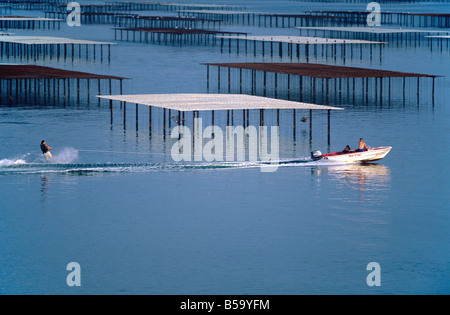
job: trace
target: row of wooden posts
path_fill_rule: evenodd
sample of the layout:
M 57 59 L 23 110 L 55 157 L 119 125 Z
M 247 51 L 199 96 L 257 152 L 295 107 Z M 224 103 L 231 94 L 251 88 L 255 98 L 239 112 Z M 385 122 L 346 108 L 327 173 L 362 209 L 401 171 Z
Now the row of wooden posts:
M 321 103 L 329 106 L 332 92 L 339 99 L 338 105 L 343 98 L 343 94 L 346 93 L 346 101 L 355 105 L 362 99 L 367 105 L 370 99 L 374 99 L 376 103 L 383 104 L 383 97 L 386 97 L 390 101 L 392 97 L 402 97 L 405 104 L 408 93 L 407 89 L 411 84 L 412 79 L 416 81 L 416 92 L 417 102 L 420 102 L 421 88 L 421 81 L 427 80 L 430 86 L 433 105 L 435 97 L 435 77 L 372 77 L 322 78 L 275 73 L 262 71 L 216 67 L 217 77 L 217 84 L 214 91 L 211 82 L 212 78 L 210 66 L 207 64 L 207 92 L 248 94 L 268 97 L 270 92 L 274 98 L 284 98 L 297 101 L 317 103 L 317 95 L 320 90 L 325 97 Z M 273 84 L 269 85 L 268 76 L 273 76 Z M 359 99 L 356 95 L 360 95 Z M 281 94 L 285 91 L 284 95 Z
M 19 104 L 27 104 L 56 105 L 60 104 L 67 105 L 75 101 L 71 98 L 76 96 L 75 103 L 80 104 L 82 95 L 88 104 L 92 102 L 96 96 L 108 92 L 112 94 L 114 89 L 118 88 L 121 95 L 123 92 L 123 80 L 114 80 L 119 82 L 117 87 L 113 84 L 113 79 L 101 79 L 61 78 L 55 79 L 48 78 L 44 79 L 0 79 L 0 104 L 11 106 Z M 106 89 L 104 86 L 103 80 L 107 82 Z M 100 100 L 96 98 L 95 99 L 100 105 Z
M 162 117 L 163 137 L 166 138 L 167 133 L 172 127 L 172 121 L 174 112 L 177 126 L 185 126 L 187 121 L 186 112 L 162 108 Z M 250 126 L 250 118 L 251 114 L 249 109 L 245 109 L 241 110 L 226 110 L 226 126 L 235 126 L 235 121 L 237 121 L 240 114 L 241 116 L 241 123 L 244 129 Z M 123 111 L 121 120 L 125 131 L 127 128 L 127 109 L 128 105 L 127 102 L 120 102 L 120 109 Z M 154 110 L 156 110 L 151 106 L 144 105 L 148 108 L 148 128 L 150 135 L 152 134 Z M 298 114 L 301 110 L 292 109 L 292 120 L 293 134 L 295 139 L 297 131 Z M 313 128 L 313 110 L 308 110 L 309 116 L 302 116 L 302 122 L 306 122 L 309 121 L 309 130 L 310 136 L 312 136 Z M 331 140 L 331 110 L 326 110 L 327 114 L 327 126 L 328 144 Z M 135 108 L 135 125 L 136 131 L 139 131 L 139 110 L 140 104 L 134 104 Z M 110 122 L 112 126 L 114 123 L 114 101 L 109 99 L 110 115 Z M 264 126 L 266 122 L 265 119 L 265 109 L 259 109 L 259 126 Z M 210 110 L 211 126 L 215 126 L 216 122 L 216 111 Z M 268 111 L 276 111 L 276 125 L 280 128 L 280 109 L 277 109 Z M 192 123 L 194 123 L 195 119 L 200 117 L 200 111 L 191 111 L 192 117 Z
M 111 44 L 32 44 L 34 45 L 0 41 L 0 57 L 12 58 L 31 59 L 37 60 L 41 58 L 45 60 L 46 58 L 59 60 L 71 58 L 72 62 L 76 58 L 89 60 L 91 58 L 95 60 L 99 59 L 102 63 L 105 57 L 109 63 L 111 60 Z

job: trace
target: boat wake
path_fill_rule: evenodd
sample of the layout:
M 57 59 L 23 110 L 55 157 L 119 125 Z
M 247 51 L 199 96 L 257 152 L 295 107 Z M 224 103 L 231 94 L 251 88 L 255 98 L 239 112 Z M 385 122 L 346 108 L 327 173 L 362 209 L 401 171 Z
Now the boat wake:
M 25 160 L 21 159 L 14 160 L 6 159 L 2 159 L 4 160 L 0 160 L 0 168 L 5 167 L 15 166 L 20 165 L 24 165 L 28 163 Z
M 238 162 L 186 163 L 117 163 L 75 163 L 79 158 L 79 151 L 72 148 L 65 148 L 55 151 L 53 159 L 47 160 L 40 155 L 34 156 L 29 153 L 17 158 L 0 160 L 0 175 L 25 174 L 65 174 L 82 175 L 108 173 L 139 173 L 157 171 L 177 171 L 200 170 L 235 169 L 241 169 L 277 167 L 277 168 L 284 167 L 314 166 L 341 165 L 346 163 L 324 160 L 314 161 L 308 158 L 292 159 L 285 159 L 276 161 L 258 162 Z
M 16 165 L 21 165 L 35 163 L 44 163 L 44 162 L 56 164 L 66 164 L 74 162 L 78 159 L 78 150 L 71 148 L 65 148 L 56 151 L 53 155 L 53 159 L 46 160 L 42 155 L 33 155 L 30 153 L 28 153 L 19 157 L 2 159 L 0 161 L 0 167 L 6 167 Z
M 16 161 L 2 162 L 7 160 L 0 160 L 0 171 L 0 175 L 27 174 L 64 174 L 83 175 L 105 173 L 140 173 L 156 171 L 177 171 L 219 169 L 226 169 L 248 167 L 256 167 L 256 165 L 249 165 L 245 166 L 242 164 L 188 164 L 174 164 L 152 163 L 102 163 L 80 164 L 67 164 L 45 163 L 24 163 Z
M 200 170 L 241 169 L 272 167 L 291 167 L 308 166 L 312 167 L 317 166 L 338 165 L 344 163 L 339 163 L 321 160 L 319 161 L 306 161 L 299 160 L 291 161 L 285 160 L 272 163 L 268 162 L 227 162 L 205 163 L 175 163 L 171 164 L 161 163 L 69 163 L 60 162 L 66 159 L 70 161 L 74 156 L 70 154 L 58 159 L 57 155 L 53 161 L 46 161 L 43 159 L 38 159 L 32 162 L 27 162 L 26 158 L 12 159 L 4 159 L 0 160 L 0 175 L 39 174 L 62 174 L 81 175 L 115 173 L 139 173 L 159 171 L 185 171 Z

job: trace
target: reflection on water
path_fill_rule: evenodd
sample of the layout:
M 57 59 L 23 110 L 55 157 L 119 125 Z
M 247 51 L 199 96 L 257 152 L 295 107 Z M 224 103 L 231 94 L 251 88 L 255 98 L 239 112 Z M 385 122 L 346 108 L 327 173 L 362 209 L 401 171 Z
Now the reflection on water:
M 373 203 L 377 203 L 386 198 L 385 192 L 390 188 L 391 176 L 389 168 L 383 165 L 377 164 L 346 164 L 348 165 L 332 166 L 327 168 L 327 173 L 331 181 L 336 181 L 338 190 L 354 191 L 357 192 L 357 196 L 349 197 L 349 202 L 355 202 L 365 203 L 369 202 Z
M 377 189 L 381 187 L 386 187 L 390 180 L 390 170 L 386 166 L 378 164 L 352 164 L 348 165 L 342 165 L 333 167 L 329 167 L 328 172 L 332 177 L 348 185 L 350 187 L 362 191 Z
M 49 177 L 44 175 L 42 176 L 41 177 L 41 189 L 42 201 L 45 202 L 47 198 L 48 193 L 48 189 L 50 185 L 51 181 Z
M 388 206 L 391 202 L 391 172 L 389 168 L 383 165 L 375 164 L 346 164 L 333 166 L 333 165 L 314 167 L 311 174 L 311 178 L 315 181 L 314 185 L 318 188 L 317 203 L 321 210 L 332 218 L 330 222 L 334 222 L 336 228 L 340 231 L 341 227 L 345 226 L 347 230 L 343 233 L 350 231 L 357 233 L 361 233 L 370 238 L 377 237 L 381 244 L 385 244 L 385 240 L 389 237 L 389 229 L 392 223 L 392 209 Z M 367 245 L 365 237 L 360 239 L 356 238 L 353 242 L 359 247 L 366 249 Z

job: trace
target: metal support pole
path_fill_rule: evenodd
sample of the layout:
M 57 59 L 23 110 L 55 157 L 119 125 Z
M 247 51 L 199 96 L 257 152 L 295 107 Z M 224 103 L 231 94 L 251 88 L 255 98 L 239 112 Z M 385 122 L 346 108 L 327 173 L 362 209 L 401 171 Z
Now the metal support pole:
M 124 129 L 126 129 L 126 125 L 127 111 L 127 104 L 128 103 L 124 102 L 123 109 L 123 121 Z
M 330 147 L 331 137 L 331 110 L 328 110 L 328 144 Z
M 138 131 L 139 127 L 139 114 L 138 109 L 138 105 L 136 102 L 136 131 Z
M 113 123 L 113 100 L 110 100 L 110 107 L 111 121 L 111 126 Z

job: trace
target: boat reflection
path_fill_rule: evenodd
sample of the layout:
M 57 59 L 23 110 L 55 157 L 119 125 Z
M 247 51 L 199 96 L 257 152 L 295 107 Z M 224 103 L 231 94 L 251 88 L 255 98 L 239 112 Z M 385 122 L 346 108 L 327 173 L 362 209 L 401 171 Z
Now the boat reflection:
M 319 177 L 326 178 L 327 192 L 327 197 L 332 203 L 332 207 L 329 213 L 338 220 L 343 220 L 353 223 L 358 231 L 368 230 L 375 228 L 377 235 L 382 235 L 389 232 L 385 229 L 391 221 L 390 213 L 391 179 L 391 172 L 389 168 L 384 165 L 378 164 L 347 164 L 345 165 L 331 165 L 326 168 L 321 167 L 322 171 Z
M 334 166 L 328 168 L 329 175 L 344 184 L 352 188 L 360 191 L 375 190 L 379 190 L 388 186 L 391 180 L 389 168 L 383 165 L 377 164 L 348 164 L 344 165 Z

